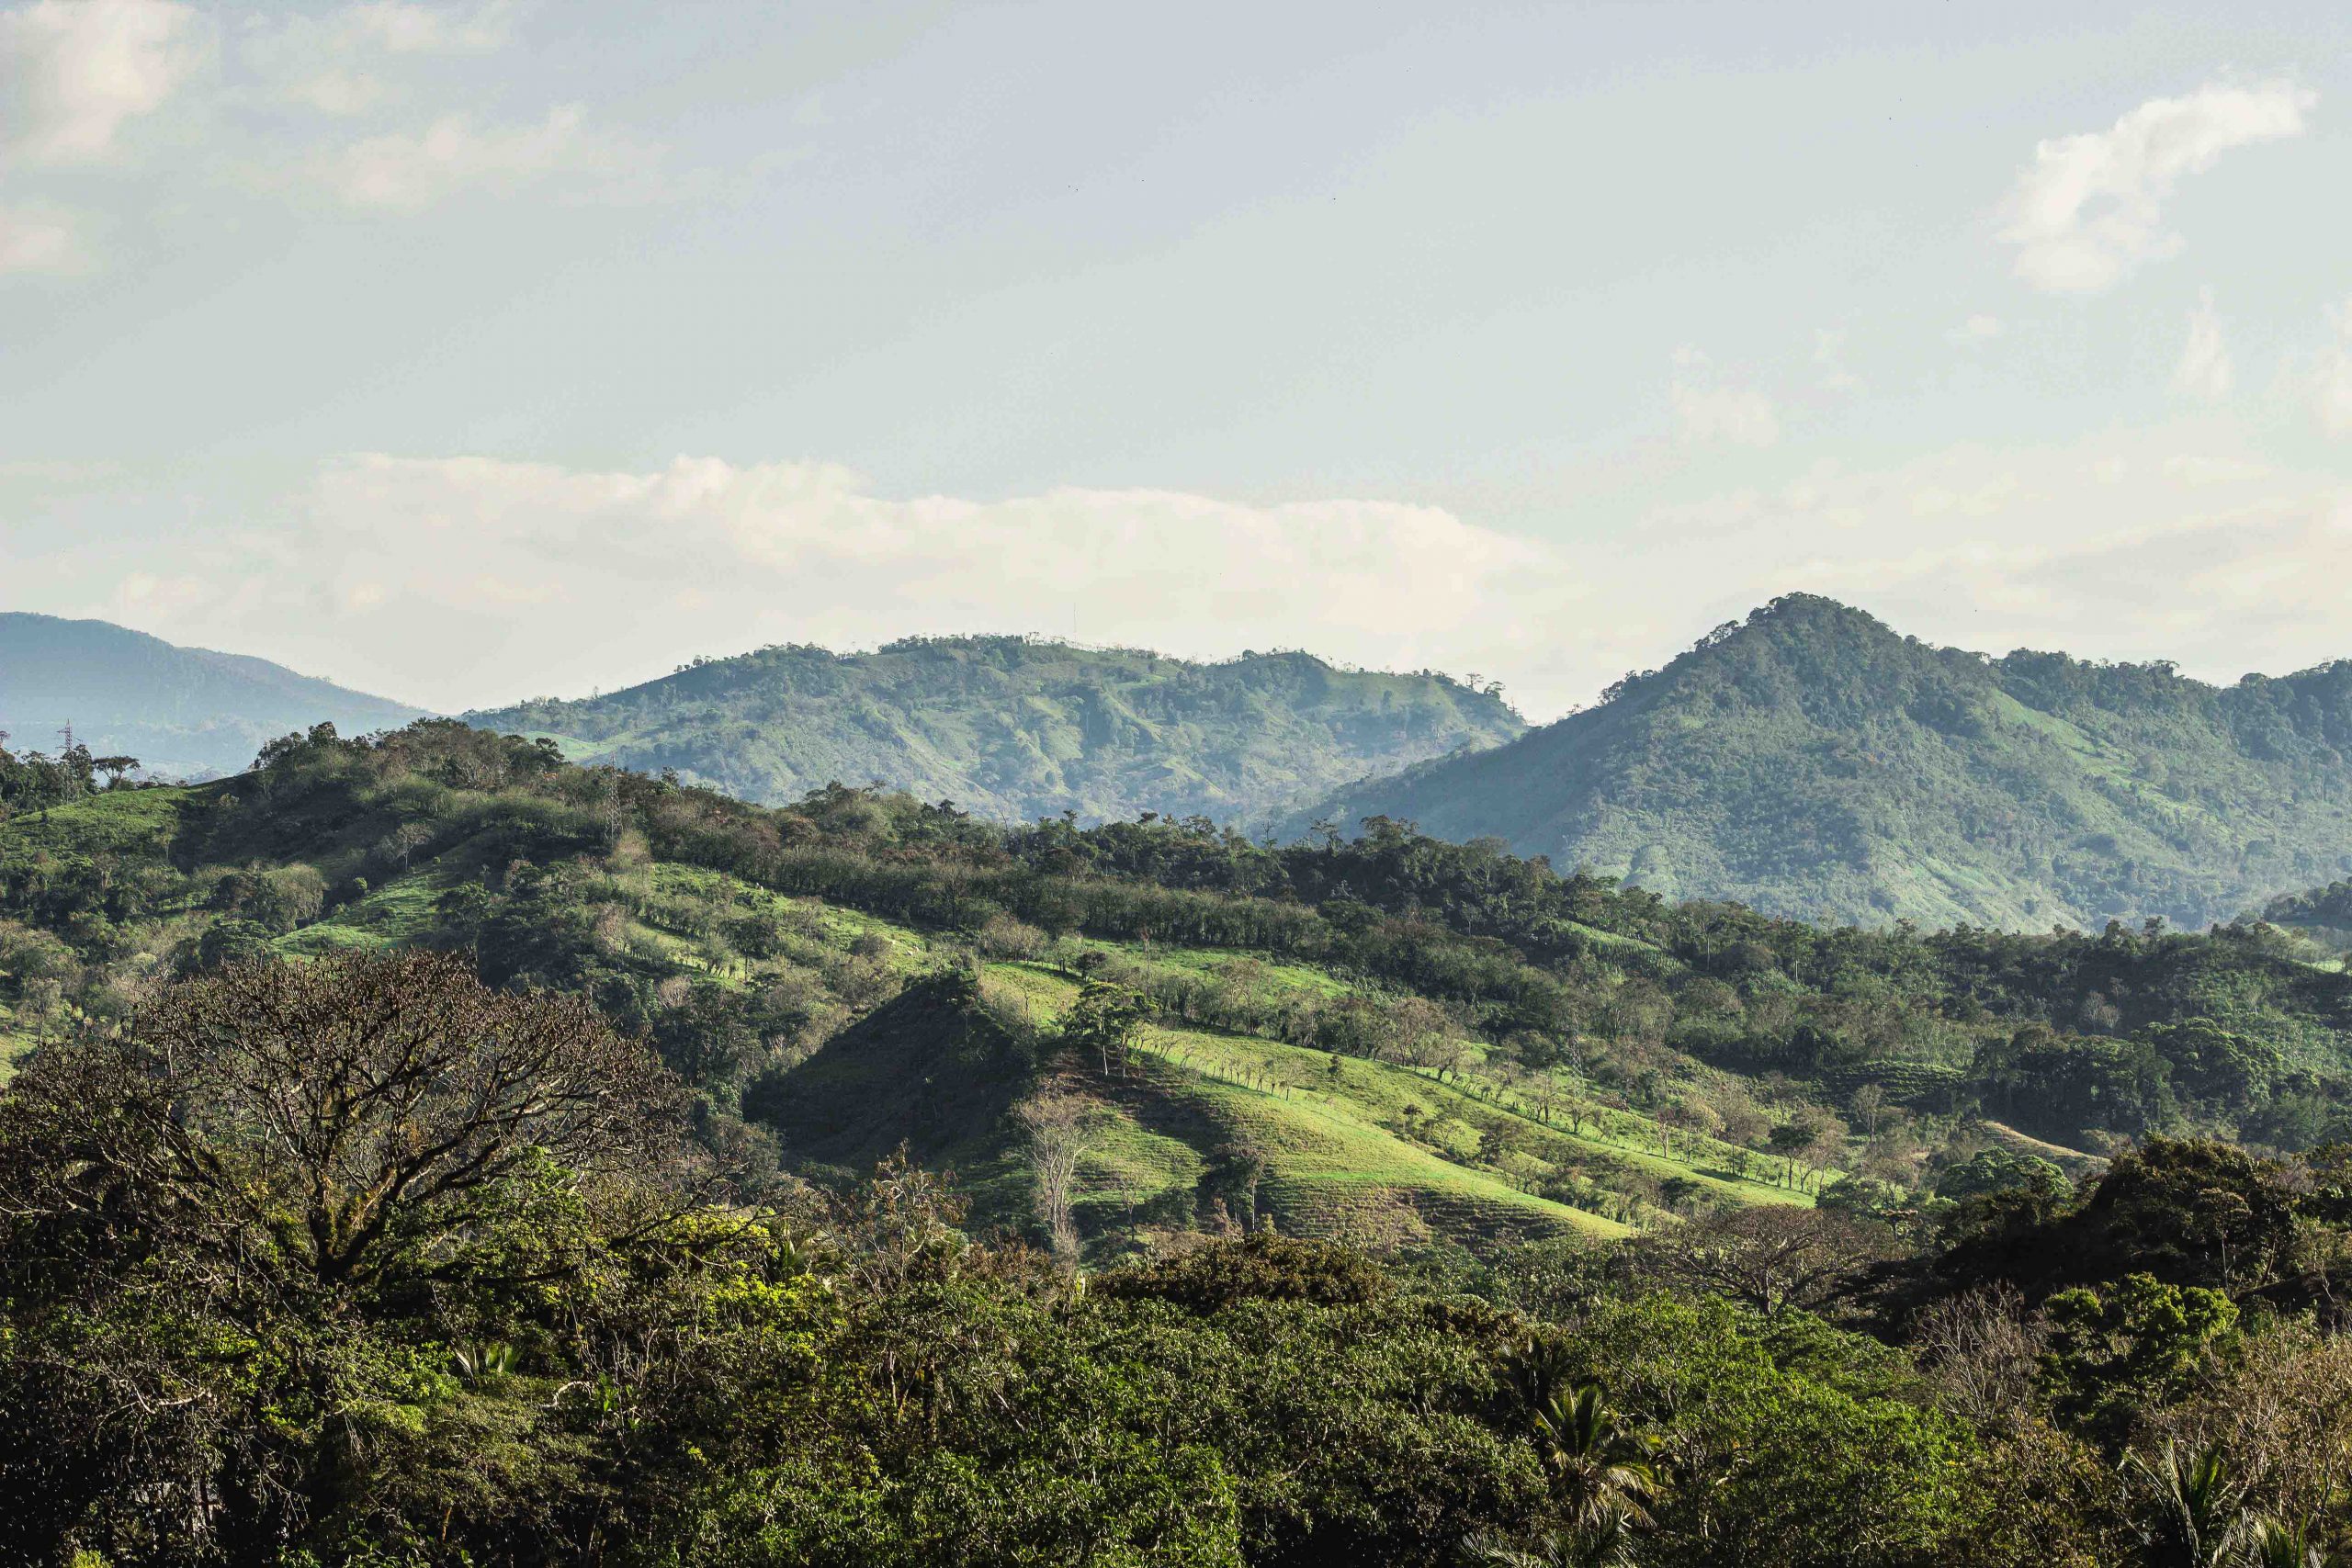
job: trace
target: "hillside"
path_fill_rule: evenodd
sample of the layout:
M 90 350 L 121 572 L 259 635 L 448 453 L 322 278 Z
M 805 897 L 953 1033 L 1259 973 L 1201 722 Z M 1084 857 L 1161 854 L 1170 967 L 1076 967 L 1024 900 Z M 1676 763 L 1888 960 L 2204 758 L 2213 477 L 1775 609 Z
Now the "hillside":
M 1293 832 L 1317 818 L 1398 818 L 1447 839 L 1498 836 L 1518 852 L 1624 877 L 1669 897 L 1728 898 L 1799 918 L 1862 922 L 1974 923 L 2025 930 L 2160 917 L 2190 928 L 2230 918 L 2278 889 L 2328 881 L 2352 866 L 2352 661 L 2218 688 L 2179 676 L 2168 665 L 2102 665 L 2024 650 L 1998 659 L 1927 645 L 1829 600 L 1792 595 L 1715 633 L 1661 670 L 1627 679 L 1600 704 L 1491 751 L 1436 761 L 1339 790 L 1287 819 Z
M 1133 650 L 1107 650 L 995 637 L 910 639 L 865 654 L 795 645 L 702 662 L 647 684 L 580 701 L 540 701 L 468 716 L 483 727 L 557 739 L 572 760 L 677 773 L 745 799 L 779 805 L 831 782 L 884 784 L 1007 822 L 1075 810 L 1082 820 L 1121 819 L 1145 810 L 1250 823 L 1345 780 L 1509 739 L 1526 727 L 1499 697 L 1430 673 L 1402 675 L 1340 670 L 1302 653 L 1255 654 L 1207 665 Z
M 616 841 L 563 802 L 610 780 L 515 751 L 506 787 L 483 794 L 440 781 L 497 774 L 482 761 L 515 743 L 444 722 L 396 738 L 388 751 L 344 741 L 298 748 L 265 773 L 206 787 L 112 789 L 0 823 L 0 1018 L 15 1018 L 14 1048 L 111 1008 L 141 976 L 268 955 L 293 960 L 420 945 L 469 950 L 492 978 L 591 994 L 615 1020 L 648 1032 L 699 1095 L 718 1143 L 813 1179 L 847 1182 L 904 1146 L 927 1166 L 955 1172 L 980 1225 L 1021 1232 L 1033 1224 L 1034 1159 L 1014 1109 L 1045 1097 L 1082 1106 L 1084 1152 L 1072 1198 L 1078 1232 L 1091 1255 L 1115 1257 L 1178 1233 L 1228 1224 L 1387 1246 L 1617 1235 L 1682 1205 L 1810 1204 L 1811 1193 L 1759 1155 L 1691 1127 L 1663 1131 L 1604 1078 L 1543 1070 L 1540 1083 L 1496 1051 L 1488 1025 L 1394 989 L 1374 997 L 1325 964 L 1264 964 L 1244 953 L 1072 936 L 1051 942 L 982 902 L 957 927 L 909 919 L 879 897 L 797 896 L 709 864 L 673 833 L 691 795 L 635 780 L 655 843 L 631 829 Z M 1062 1040 L 1061 1019 L 1090 983 L 1175 998 L 1150 1010 L 1124 1070 L 1105 1076 Z M 828 864 L 910 807 L 853 793 L 827 803 Z M 1454 1037 L 1447 1047 L 1369 1044 L 1394 1014 Z M 381 773 L 350 763 L 399 758 Z M 1694 1086 L 1717 1076 L 1683 1063 Z
M 0 729 L 20 749 L 57 750 L 59 731 L 70 723 L 78 741 L 100 755 L 132 755 L 151 774 L 205 778 L 249 767 L 265 741 L 323 721 L 352 734 L 399 727 L 421 716 L 421 709 L 335 686 L 261 659 L 181 647 L 109 623 L 0 612 Z
M 773 811 L 657 779 L 561 763 L 544 748 L 442 719 L 373 739 L 305 739 L 243 777 L 196 787 L 46 789 L 0 824 L 0 1025 L 14 1046 L 122 1019 L 166 980 L 226 963 L 427 947 L 465 953 L 493 986 L 580 996 L 653 1046 L 694 1094 L 696 1134 L 751 1184 L 796 1178 L 837 1190 L 903 1146 L 926 1168 L 953 1170 L 978 1224 L 1115 1260 L 1196 1230 L 1267 1227 L 1384 1247 L 1655 1230 L 1687 1215 L 1821 1201 L 1917 1207 L 1943 1168 L 2000 1145 L 2068 1162 L 2157 1132 L 2195 1130 L 2301 1149 L 2352 1128 L 2352 977 L 2313 965 L 2269 928 L 2076 936 L 1831 931 L 1554 874 L 1533 863 L 1385 829 L 1354 843 L 1278 846 L 1170 820 L 1006 829 L 905 796 L 833 788 Z M 1057 1109 L 1072 1172 L 1062 1226 L 1041 1202 L 1041 1135 L 1023 1117 Z M 0 756 L 0 808 L 22 770 Z

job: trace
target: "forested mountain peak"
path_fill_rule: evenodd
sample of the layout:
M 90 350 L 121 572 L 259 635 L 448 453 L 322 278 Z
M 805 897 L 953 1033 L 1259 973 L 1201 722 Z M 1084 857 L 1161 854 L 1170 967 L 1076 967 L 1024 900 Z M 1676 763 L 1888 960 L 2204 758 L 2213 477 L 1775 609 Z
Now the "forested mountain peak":
M 1598 704 L 1490 753 L 1433 763 L 1338 791 L 1293 822 L 1386 814 L 1452 838 L 1501 837 L 1521 852 L 1629 877 L 1669 895 L 1737 898 L 1782 914 L 1863 921 L 1978 922 L 2028 929 L 2155 916 L 2191 925 L 2231 917 L 2278 891 L 2341 875 L 2352 825 L 2352 666 L 2340 661 L 2283 677 L 2250 675 L 2225 688 L 2182 676 L 2169 662 L 2103 663 L 2026 649 L 1997 657 L 1923 643 L 1835 600 L 1796 593 L 1717 628 L 1660 670 L 1628 675 Z
M 0 611 L 0 732 L 12 733 L 19 748 L 51 749 L 60 729 L 70 723 L 78 740 L 99 751 L 136 756 L 151 773 L 175 776 L 221 774 L 245 768 L 266 739 L 324 721 L 354 733 L 397 727 L 419 716 L 424 710 L 335 685 L 259 658 L 184 647 L 112 623 Z
M 1526 728 L 1494 688 L 1429 671 L 1394 674 L 1341 668 L 1300 651 L 1251 652 L 1220 662 L 1198 662 L 1138 649 L 1093 648 L 1015 636 L 909 637 L 864 653 L 791 644 L 688 664 L 663 679 L 578 701 L 539 700 L 471 716 L 481 726 L 554 737 L 571 757 L 647 770 L 669 769 L 754 800 L 783 801 L 831 782 L 886 784 L 1009 821 L 1073 811 L 1089 820 L 1128 817 L 1144 810 L 1253 822 L 1340 780 L 1508 739 Z

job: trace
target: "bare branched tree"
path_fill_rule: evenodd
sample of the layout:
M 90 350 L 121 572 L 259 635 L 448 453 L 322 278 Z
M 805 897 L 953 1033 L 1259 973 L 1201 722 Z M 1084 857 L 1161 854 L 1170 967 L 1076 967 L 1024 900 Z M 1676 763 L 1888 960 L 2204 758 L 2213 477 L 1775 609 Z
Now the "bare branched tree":
M 1026 1138 L 1035 1182 L 1037 1209 L 1056 1255 L 1066 1259 L 1077 1258 L 1079 1237 L 1071 1208 L 1080 1162 L 1092 1140 L 1088 1123 L 1099 1104 L 1090 1098 L 1050 1086 L 1013 1108 L 1012 1116 Z
M 2045 1333 L 2030 1317 L 2023 1298 L 2014 1287 L 2002 1280 L 1938 1303 L 1921 1316 L 1914 1340 L 1923 1363 L 1944 1392 L 1951 1408 L 1986 1432 L 2015 1433 L 2033 1418 Z
M 1769 1205 L 1733 1213 L 1693 1223 L 1655 1238 L 1647 1247 L 1649 1265 L 1668 1280 L 1743 1302 L 1770 1318 L 1792 1308 L 1815 1308 L 1831 1301 L 1850 1285 L 1866 1264 L 1887 1254 L 1889 1238 L 1834 1215 L 1792 1205 Z
M 243 1263 L 325 1285 L 366 1281 L 395 1249 L 465 1224 L 467 1200 L 539 1161 L 578 1171 L 657 1168 L 675 1146 L 677 1089 L 644 1045 L 617 1036 L 583 998 L 492 992 L 458 954 L 422 953 L 232 968 L 171 990 L 119 1037 L 79 1037 L 40 1052 L 10 1096 L 0 1203 L 14 1217 L 55 1223 L 139 1223 L 191 1241 L 196 1229 Z

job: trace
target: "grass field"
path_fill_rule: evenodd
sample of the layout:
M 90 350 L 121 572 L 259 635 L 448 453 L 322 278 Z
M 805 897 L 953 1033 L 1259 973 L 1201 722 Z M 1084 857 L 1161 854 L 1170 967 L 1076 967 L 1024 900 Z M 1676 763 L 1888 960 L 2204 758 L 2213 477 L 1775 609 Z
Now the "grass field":
M 13 1010 L 5 1003 L 0 1003 L 0 1084 L 4 1084 L 14 1076 L 17 1059 L 34 1044 L 32 1034 L 22 1030 Z
M 1145 1077 L 1156 1097 L 1180 1102 L 1219 1135 L 1272 1152 L 1265 1182 L 1276 1221 L 1318 1234 L 1343 1233 L 1395 1241 L 1439 1211 L 1487 1235 L 1566 1228 L 1589 1234 L 1621 1234 L 1639 1209 L 1609 1186 L 1609 1177 L 1629 1168 L 1661 1181 L 1679 1177 L 1696 1195 L 1737 1203 L 1809 1203 L 1808 1197 L 1741 1176 L 1711 1141 L 1672 1158 L 1621 1134 L 1592 1130 L 1580 1134 L 1538 1118 L 1477 1077 L 1441 1081 L 1428 1072 L 1208 1030 L 1153 1025 L 1144 1031 Z M 1105 1187 L 1132 1208 L 1143 1170 L 1158 1171 L 1157 1187 L 1200 1179 L 1198 1169 L 1158 1144 L 1122 1132 L 1100 1151 L 1096 1200 Z M 1035 964 L 998 964 L 987 970 L 991 985 L 1017 996 L 1040 1021 L 1050 1021 L 1077 995 L 1075 981 Z M 1589 1208 L 1555 1201 L 1525 1189 L 1589 1172 Z M 1197 1152 L 1198 1135 L 1180 1140 Z
M 182 825 L 182 813 L 201 803 L 198 790 L 185 787 L 158 787 L 108 792 L 63 805 L 13 816 L 0 826 L 0 841 L 28 848 L 153 856 L 168 843 Z
M 427 868 L 370 891 L 365 897 L 337 909 L 329 919 L 291 931 L 273 944 L 280 951 L 294 956 L 321 956 L 342 951 L 379 951 L 413 942 L 428 933 L 434 925 L 435 902 L 456 879 Z

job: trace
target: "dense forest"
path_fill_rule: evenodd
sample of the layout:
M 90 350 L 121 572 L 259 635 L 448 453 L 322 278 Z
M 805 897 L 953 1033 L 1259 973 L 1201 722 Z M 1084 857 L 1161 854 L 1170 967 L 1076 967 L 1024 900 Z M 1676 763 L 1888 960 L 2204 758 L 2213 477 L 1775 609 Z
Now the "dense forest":
M 1661 893 L 1737 898 L 1781 914 L 1845 922 L 1976 923 L 2026 931 L 2160 917 L 2190 927 L 2231 919 L 2284 890 L 2328 882 L 2352 869 L 2352 661 L 2217 688 L 2180 676 L 2168 664 L 2106 665 L 2024 650 L 1999 659 L 1923 644 L 1831 600 L 1792 594 L 1713 633 L 1662 670 L 1631 674 L 1595 705 L 1498 749 L 1348 786 L 1291 818 L 1289 827 L 1387 814 L 1448 838 L 1499 837 L 1521 852 L 1622 875 Z
M 950 806 L 836 784 L 770 808 L 671 779 L 565 762 L 554 745 L 429 720 L 364 740 L 314 728 L 214 784 L 141 787 L 95 757 L 0 754 L 0 1035 L 17 1068 L 0 1103 L 6 1323 L 0 1344 L 0 1556 L 38 1563 L 2326 1563 L 2351 1545 L 2352 1370 L 2335 1334 L 2352 1230 L 2352 982 L 2322 943 L 2269 919 L 2180 933 L 2154 921 L 2086 933 L 1821 927 L 1653 893 L 1376 820 L 1283 846 L 1189 818 L 995 827 Z
M 1003 821 L 1074 809 L 1083 820 L 1128 818 L 1144 808 L 1252 824 L 1344 780 L 1511 739 L 1526 728 L 1494 689 L 1430 673 L 1401 675 L 1339 669 L 1304 653 L 1254 653 L 1206 665 L 1132 649 L 1095 649 L 1015 637 L 907 638 L 869 653 L 838 653 L 810 646 L 775 647 L 729 659 L 700 660 L 662 680 L 584 700 L 534 702 L 469 716 L 484 727 L 557 738 L 568 756 L 652 773 L 666 769 L 746 799 L 781 805 L 830 781 L 873 782 Z

